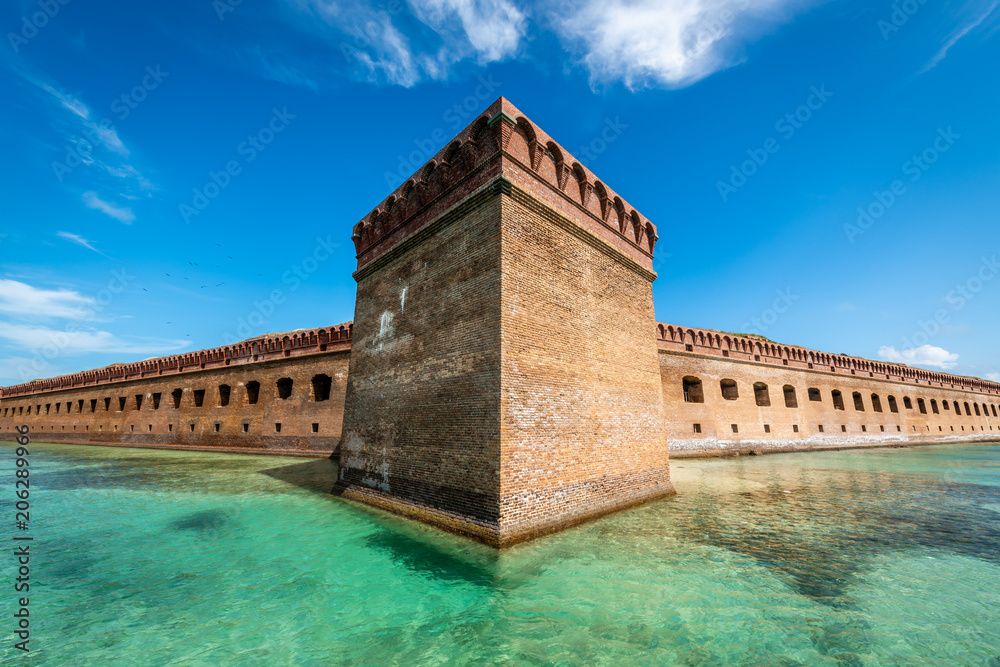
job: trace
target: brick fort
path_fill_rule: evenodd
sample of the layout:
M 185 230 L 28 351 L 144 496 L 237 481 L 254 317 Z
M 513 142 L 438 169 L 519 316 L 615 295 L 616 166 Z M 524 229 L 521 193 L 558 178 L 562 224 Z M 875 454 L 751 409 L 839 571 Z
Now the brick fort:
M 231 346 L 107 367 L 0 389 L 0 438 L 12 440 L 23 423 L 39 441 L 340 457 L 336 494 L 503 547 L 673 493 L 667 456 L 704 456 L 1000 439 L 1000 384 L 774 343 L 763 338 L 656 323 L 652 295 L 657 228 L 502 97 L 352 228 L 357 257 L 355 319 L 349 324 L 252 338 Z

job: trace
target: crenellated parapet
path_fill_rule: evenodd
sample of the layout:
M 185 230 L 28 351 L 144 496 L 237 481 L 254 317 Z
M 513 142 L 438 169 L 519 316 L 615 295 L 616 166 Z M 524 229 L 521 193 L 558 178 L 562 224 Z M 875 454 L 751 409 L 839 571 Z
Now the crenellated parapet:
M 971 391 L 996 395 L 1000 394 L 1000 384 L 986 380 L 924 370 L 903 365 L 880 362 L 844 355 L 831 354 L 794 346 L 777 344 L 759 337 L 731 334 L 712 330 L 688 328 L 660 323 L 657 327 L 657 338 L 660 349 L 725 357 L 757 362 L 771 363 L 832 373 L 855 375 L 863 374 L 869 377 Z
M 462 198 L 499 175 L 520 184 L 519 176 L 525 176 L 542 186 L 541 199 L 558 198 L 565 206 L 561 213 L 573 218 L 586 217 L 595 223 L 619 245 L 625 245 L 646 258 L 652 258 L 658 237 L 656 227 L 504 98 L 500 98 L 406 181 L 354 226 L 352 235 L 360 268 L 386 250 L 398 243 Z
M 260 362 L 332 351 L 349 350 L 354 326 L 349 322 L 324 328 L 297 331 L 248 339 L 232 345 L 124 364 L 115 364 L 102 368 L 0 388 L 0 397 L 4 398 L 123 381 L 128 381 L 240 364 Z

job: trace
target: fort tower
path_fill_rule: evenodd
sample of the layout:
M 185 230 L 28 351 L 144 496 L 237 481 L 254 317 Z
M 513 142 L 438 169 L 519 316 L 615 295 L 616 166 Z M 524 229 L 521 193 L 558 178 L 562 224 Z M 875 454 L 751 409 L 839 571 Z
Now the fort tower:
M 655 227 L 584 168 L 502 97 L 354 228 L 358 286 L 337 493 L 462 533 L 500 547 L 671 493 L 652 292 Z

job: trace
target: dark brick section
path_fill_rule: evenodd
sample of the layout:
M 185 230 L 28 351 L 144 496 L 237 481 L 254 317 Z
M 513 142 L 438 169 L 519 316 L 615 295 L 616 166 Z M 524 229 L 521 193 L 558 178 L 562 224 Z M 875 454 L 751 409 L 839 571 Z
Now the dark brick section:
M 368 502 L 379 495 L 476 525 L 496 526 L 498 519 L 499 469 L 499 441 L 500 201 L 489 183 L 451 214 L 381 255 L 374 269 L 359 271 L 351 366 L 347 390 L 339 492 Z

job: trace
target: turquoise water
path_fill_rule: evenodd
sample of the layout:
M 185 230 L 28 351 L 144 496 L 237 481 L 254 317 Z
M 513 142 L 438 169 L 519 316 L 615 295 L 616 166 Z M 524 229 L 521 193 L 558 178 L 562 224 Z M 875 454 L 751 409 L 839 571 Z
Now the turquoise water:
M 39 665 L 410 665 L 477 664 L 570 665 L 1000 665 L 1000 445 L 959 445 L 673 462 L 679 495 L 499 553 L 476 543 L 329 496 L 337 465 L 329 461 L 34 443 L 32 447 L 32 652 L 27 657 L 12 648 L 11 622 L 0 624 L 0 662 Z M 13 444 L 0 443 L 0 506 L 5 527 L 13 524 Z M 3 608 L 13 610 L 11 557 L 0 556 L 0 586 L 8 593 Z

